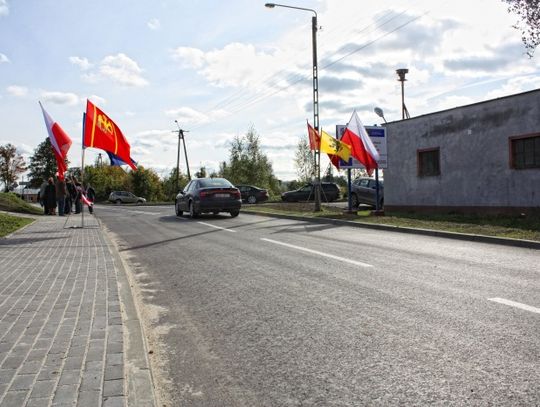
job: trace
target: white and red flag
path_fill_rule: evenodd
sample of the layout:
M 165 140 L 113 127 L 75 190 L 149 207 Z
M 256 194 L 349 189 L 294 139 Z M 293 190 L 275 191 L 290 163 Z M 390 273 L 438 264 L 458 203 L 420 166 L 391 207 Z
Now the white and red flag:
M 378 168 L 378 162 L 380 156 L 367 133 L 363 124 L 362 123 L 355 110 L 354 110 L 350 120 L 342 137 L 340 142 L 348 144 L 351 148 L 351 156 L 357 159 L 363 165 L 370 176 L 374 169 Z
M 82 192 L 81 193 L 81 199 L 83 203 L 90 207 L 91 206 L 93 205 L 93 202 L 88 199 L 86 195 Z
M 60 179 L 64 179 L 64 174 L 67 170 L 65 161 L 67 157 L 67 154 L 72 143 L 71 138 L 64 131 L 57 122 L 55 122 L 45 110 L 40 101 L 39 103 L 42 110 L 49 137 L 57 163 L 58 172 L 58 176 Z

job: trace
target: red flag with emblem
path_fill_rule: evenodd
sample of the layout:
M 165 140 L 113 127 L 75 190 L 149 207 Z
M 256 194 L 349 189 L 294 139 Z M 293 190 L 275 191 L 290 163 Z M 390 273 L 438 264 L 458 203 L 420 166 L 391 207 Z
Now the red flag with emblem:
M 129 165 L 134 170 L 138 169 L 132 162 L 130 154 L 130 146 L 125 137 L 119 128 L 102 110 L 97 107 L 89 100 L 87 100 L 87 106 L 84 124 L 84 129 L 83 146 L 98 148 L 104 150 L 113 154 Z
M 310 147 L 310 150 L 319 150 L 320 144 L 320 137 L 316 129 L 314 129 L 307 121 L 308 135 Z

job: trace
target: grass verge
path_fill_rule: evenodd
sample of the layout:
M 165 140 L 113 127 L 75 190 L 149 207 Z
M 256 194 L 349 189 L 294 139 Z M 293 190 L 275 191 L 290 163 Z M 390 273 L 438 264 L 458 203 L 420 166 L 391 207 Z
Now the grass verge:
M 527 240 L 540 241 L 540 217 L 536 216 L 519 217 L 515 216 L 496 216 L 450 215 L 439 214 L 434 215 L 403 213 L 387 213 L 383 216 L 373 216 L 372 211 L 368 210 L 359 211 L 355 213 L 349 213 L 338 207 L 323 205 L 321 212 L 314 212 L 313 203 L 287 203 L 277 202 L 250 206 L 248 210 L 263 213 L 287 214 L 308 217 L 320 217 L 365 223 L 389 225 L 399 227 L 416 228 L 461 233 Z
M 31 218 L 25 218 L 11 215 L 3 213 L 0 213 L 0 237 L 4 237 L 9 234 L 15 231 L 32 222 L 34 220 Z
M 19 198 L 18 196 L 12 193 L 0 193 L 0 211 L 12 212 L 25 214 L 38 215 L 42 214 L 43 210 L 27 203 Z M 3 237 L 11 233 L 32 222 L 33 218 L 15 216 L 4 213 L 0 213 L 0 237 Z

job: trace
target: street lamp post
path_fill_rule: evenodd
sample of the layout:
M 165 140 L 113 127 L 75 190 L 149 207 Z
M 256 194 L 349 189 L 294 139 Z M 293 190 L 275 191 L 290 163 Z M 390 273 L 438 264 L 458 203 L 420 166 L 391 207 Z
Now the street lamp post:
M 409 118 L 410 118 L 409 113 L 406 107 L 404 100 L 404 82 L 406 81 L 405 76 L 408 72 L 408 69 L 404 68 L 401 68 L 396 70 L 397 76 L 398 74 L 398 79 L 401 83 L 401 87 L 402 107 L 402 119 Z
M 313 104 L 314 126 L 315 130 L 319 133 L 319 116 L 318 93 L 318 74 L 317 51 L 317 29 L 318 31 L 317 15 L 316 11 L 312 9 L 273 3 L 267 3 L 264 5 L 268 8 L 281 7 L 312 12 L 314 15 L 312 18 L 312 41 L 313 69 Z M 321 211 L 321 189 L 320 166 L 320 150 L 318 147 L 315 151 L 315 157 L 316 175 L 317 179 L 315 189 L 315 211 Z

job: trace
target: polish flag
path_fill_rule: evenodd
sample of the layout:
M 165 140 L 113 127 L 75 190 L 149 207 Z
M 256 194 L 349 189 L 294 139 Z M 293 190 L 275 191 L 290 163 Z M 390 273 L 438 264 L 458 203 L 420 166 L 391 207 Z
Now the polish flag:
M 93 202 L 88 199 L 86 195 L 82 192 L 81 193 L 81 199 L 83 203 L 90 207 L 91 206 L 93 205 Z
M 65 161 L 72 142 L 71 138 L 67 135 L 57 122 L 53 121 L 49 114 L 45 110 L 40 101 L 39 103 L 42 111 L 49 136 L 49 139 L 51 143 L 56 160 L 58 169 L 58 176 L 60 179 L 64 179 L 64 174 L 67 169 Z
M 367 133 L 363 124 L 362 123 L 355 110 L 354 110 L 351 118 L 341 139 L 341 142 L 348 144 L 351 148 L 351 156 L 357 159 L 363 165 L 370 176 L 372 175 L 373 169 L 379 168 L 377 162 L 379 160 L 380 156 Z

